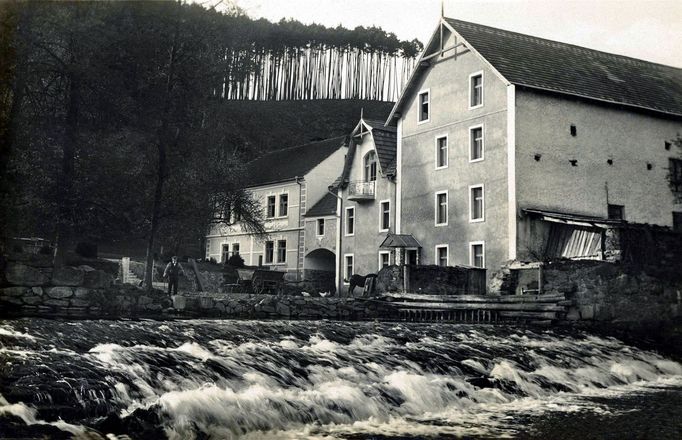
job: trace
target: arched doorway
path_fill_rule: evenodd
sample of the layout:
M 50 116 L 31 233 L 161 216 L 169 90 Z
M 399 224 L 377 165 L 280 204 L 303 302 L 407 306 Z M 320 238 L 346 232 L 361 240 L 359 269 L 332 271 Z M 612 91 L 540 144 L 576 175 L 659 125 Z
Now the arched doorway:
M 335 269 L 336 261 L 335 254 L 330 250 L 323 248 L 318 248 L 310 252 L 305 256 L 304 265 L 304 280 L 310 283 L 312 289 L 321 292 L 333 292 L 335 289 Z

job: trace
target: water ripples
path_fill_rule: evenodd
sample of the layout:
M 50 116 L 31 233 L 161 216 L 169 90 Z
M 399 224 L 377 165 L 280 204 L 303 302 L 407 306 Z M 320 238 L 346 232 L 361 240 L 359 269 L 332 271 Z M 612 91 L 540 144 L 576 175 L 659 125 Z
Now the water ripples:
M 210 438 L 360 438 L 364 435 L 399 436 L 515 436 L 522 427 L 514 422 L 519 414 L 530 416 L 552 411 L 608 413 L 612 410 L 584 397 L 589 396 L 614 396 L 653 387 L 682 386 L 682 365 L 652 353 L 629 347 L 616 340 L 567 331 L 535 330 L 511 327 L 425 324 L 246 321 L 95 321 L 68 322 L 37 320 L 4 321 L 0 326 L 0 414 L 17 416 L 28 425 L 45 424 L 82 436 L 121 435 L 182 439 L 206 436 Z

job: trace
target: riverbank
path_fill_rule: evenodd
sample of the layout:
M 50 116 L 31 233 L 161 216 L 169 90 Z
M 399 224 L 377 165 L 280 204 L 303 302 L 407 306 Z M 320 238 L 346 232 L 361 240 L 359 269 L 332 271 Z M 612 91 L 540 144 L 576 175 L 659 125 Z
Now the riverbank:
M 656 438 L 673 440 L 681 428 L 679 417 L 662 417 L 674 413 L 666 403 L 676 403 L 682 380 L 682 365 L 659 355 L 575 329 L 403 322 L 355 322 L 256 320 L 169 320 L 165 321 L 17 319 L 0 322 L 0 344 L 4 361 L 0 374 L 0 437 L 72 437 L 107 438 L 108 434 L 138 438 L 320 438 L 387 439 L 410 438 L 591 438 L 580 426 L 593 427 L 596 439 L 610 426 L 622 435 L 618 422 L 632 424 L 634 433 L 650 432 Z M 662 411 L 659 418 L 644 409 L 651 406 Z

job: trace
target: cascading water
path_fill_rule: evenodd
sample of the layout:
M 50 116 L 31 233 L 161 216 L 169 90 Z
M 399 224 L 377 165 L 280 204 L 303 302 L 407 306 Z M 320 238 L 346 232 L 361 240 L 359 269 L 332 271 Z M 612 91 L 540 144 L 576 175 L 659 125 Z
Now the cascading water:
M 596 430 L 611 423 L 629 429 L 622 421 L 645 402 L 658 402 L 663 410 L 682 401 L 682 366 L 653 353 L 632 348 L 616 340 L 574 332 L 507 327 L 432 324 L 253 321 L 91 321 L 69 322 L 24 319 L 0 322 L 0 437 L 43 432 L 52 437 L 116 438 L 125 435 L 135 438 L 296 438 L 453 438 L 544 437 L 557 432 L 574 424 L 592 423 Z M 672 423 L 654 437 L 677 438 L 682 426 Z

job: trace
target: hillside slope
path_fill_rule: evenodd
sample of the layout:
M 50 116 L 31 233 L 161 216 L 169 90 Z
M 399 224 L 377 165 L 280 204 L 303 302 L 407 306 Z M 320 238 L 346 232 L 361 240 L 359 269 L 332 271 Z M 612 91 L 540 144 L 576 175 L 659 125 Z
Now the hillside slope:
M 365 116 L 374 119 L 385 119 L 393 106 L 391 102 L 355 100 L 263 101 L 221 101 L 218 110 L 221 114 L 221 119 L 227 126 L 225 131 L 234 137 L 224 141 L 239 154 L 243 154 L 249 159 L 260 153 L 302 144 L 317 140 L 349 134 L 359 120 L 362 109 Z

